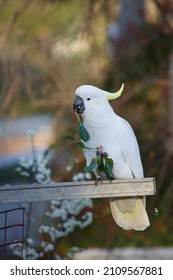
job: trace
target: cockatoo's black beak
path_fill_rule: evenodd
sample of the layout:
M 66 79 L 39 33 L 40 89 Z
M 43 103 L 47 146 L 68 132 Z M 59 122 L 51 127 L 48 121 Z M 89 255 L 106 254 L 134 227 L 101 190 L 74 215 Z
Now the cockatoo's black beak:
M 85 105 L 84 104 L 83 99 L 78 96 L 77 96 L 74 101 L 73 106 L 73 110 L 77 113 L 81 113 L 82 114 L 83 113 L 85 109 Z

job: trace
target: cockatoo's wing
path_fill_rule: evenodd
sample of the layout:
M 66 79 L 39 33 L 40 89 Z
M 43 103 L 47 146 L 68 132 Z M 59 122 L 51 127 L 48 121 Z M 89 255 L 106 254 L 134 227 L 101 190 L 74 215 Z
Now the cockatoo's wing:
M 144 197 L 133 198 L 117 199 L 111 198 L 110 203 L 112 214 L 114 219 L 118 225 L 127 230 L 133 229 L 138 230 L 143 230 L 150 225 L 149 221 L 148 216 L 145 209 L 146 203 L 146 198 Z M 143 178 L 143 168 L 140 155 L 139 148 L 136 138 L 135 134 L 134 134 L 133 130 L 128 122 L 120 117 L 118 117 L 118 129 L 118 134 L 121 151 L 123 159 L 126 165 L 126 171 L 127 169 L 131 172 L 127 172 L 128 176 L 124 175 L 124 179 L 129 178 Z M 123 178 L 118 176 L 117 173 L 117 178 Z M 115 166 L 116 168 L 116 161 Z
M 143 169 L 142 165 L 141 160 L 138 143 L 137 142 L 136 137 L 129 123 L 125 120 L 119 117 L 119 121 L 120 121 L 118 137 L 120 138 L 120 141 L 119 142 L 121 147 L 122 155 L 124 159 L 132 173 L 132 177 L 135 178 L 143 178 Z

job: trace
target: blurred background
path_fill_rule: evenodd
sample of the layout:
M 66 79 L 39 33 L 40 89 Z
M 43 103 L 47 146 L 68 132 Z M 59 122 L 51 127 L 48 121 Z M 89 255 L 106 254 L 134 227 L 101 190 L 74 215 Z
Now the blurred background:
M 51 173 L 51 181 L 67 181 L 85 179 L 82 174 L 85 161 L 81 150 L 71 141 L 66 139 L 67 134 L 77 137 L 77 120 L 72 108 L 75 88 L 83 84 L 91 84 L 111 92 L 118 90 L 124 81 L 125 89 L 120 99 L 110 103 L 115 111 L 132 125 L 139 143 L 145 173 L 145 177 L 156 177 L 157 195 L 147 198 L 147 211 L 149 215 L 151 226 L 143 232 L 125 231 L 119 228 L 114 222 L 111 215 L 108 199 L 95 199 L 91 210 L 93 219 L 89 225 L 82 229 L 76 228 L 57 242 L 53 249 L 62 256 L 75 245 L 79 248 L 103 248 L 173 246 L 173 147 L 172 143 L 173 137 L 173 5 L 172 0 L 33 0 L 0 0 L 0 185 L 32 182 L 36 180 L 31 167 L 40 155 L 47 158 L 45 165 Z M 50 209 L 50 204 L 40 204 L 27 206 L 27 223 L 26 234 L 34 239 L 44 238 L 37 234 L 37 229 L 44 219 L 45 209 Z M 30 217 L 38 214 L 34 227 Z M 52 251 L 48 250 L 46 254 L 47 258 L 53 258 Z M 7 205 L 1 205 L 1 211 L 7 209 Z M 26 161 L 31 163 L 29 167 L 25 165 Z M 31 172 L 26 174 L 22 168 Z M 87 174 L 86 179 L 91 177 Z

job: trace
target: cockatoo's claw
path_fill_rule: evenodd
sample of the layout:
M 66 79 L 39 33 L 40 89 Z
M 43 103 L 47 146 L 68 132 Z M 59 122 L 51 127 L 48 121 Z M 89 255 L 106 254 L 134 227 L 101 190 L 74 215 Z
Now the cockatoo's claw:
M 110 184 L 113 180 L 117 180 L 117 179 L 114 175 L 114 177 L 110 177 L 112 178 L 109 180 Z
M 99 177 L 95 179 L 95 186 L 97 186 L 100 181 L 102 184 L 102 178 L 100 177 Z

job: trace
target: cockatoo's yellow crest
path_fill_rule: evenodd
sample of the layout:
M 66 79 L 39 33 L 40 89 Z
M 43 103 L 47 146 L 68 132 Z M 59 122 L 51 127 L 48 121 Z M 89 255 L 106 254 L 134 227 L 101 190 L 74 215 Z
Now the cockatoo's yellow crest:
M 121 87 L 117 92 L 113 93 L 106 92 L 105 91 L 106 95 L 107 100 L 112 100 L 117 98 L 121 96 L 121 94 L 124 89 L 124 82 L 121 86 Z

